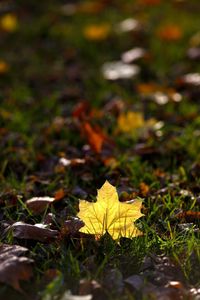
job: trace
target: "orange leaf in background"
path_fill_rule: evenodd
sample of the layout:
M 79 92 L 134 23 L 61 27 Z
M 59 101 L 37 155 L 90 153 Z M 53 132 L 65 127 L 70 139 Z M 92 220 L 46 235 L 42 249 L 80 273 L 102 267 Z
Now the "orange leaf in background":
M 107 139 L 106 135 L 98 128 L 92 128 L 90 124 L 88 122 L 84 122 L 83 125 L 83 132 L 87 139 L 89 144 L 93 150 L 94 151 L 97 153 L 99 153 L 101 152 L 104 141 Z
M 155 175 L 157 177 L 161 177 L 161 178 L 166 176 L 166 173 L 162 170 L 158 168 L 153 171 L 153 175 Z
M 57 190 L 54 195 L 55 201 L 58 201 L 64 198 L 65 197 L 65 193 L 64 189 L 60 188 L 62 189 Z
M 111 169 L 115 169 L 118 165 L 119 164 L 117 160 L 113 157 L 107 157 L 104 159 L 103 160 L 104 165 L 111 168 Z
M 72 116 L 76 118 L 79 118 L 80 119 L 84 117 L 88 114 L 90 110 L 90 106 L 88 102 L 86 101 L 80 101 L 82 102 L 78 102 L 76 106 L 75 104 L 74 110 L 73 108 Z
M 200 212 L 198 211 L 182 211 L 175 215 L 177 216 L 176 217 L 179 219 L 186 219 L 187 221 L 191 221 L 191 220 L 195 221 L 196 220 L 200 220 Z
M 16 15 L 9 13 L 1 17 L 0 22 L 0 27 L 5 31 L 9 32 L 13 32 L 17 29 L 18 25 L 18 21 Z
M 0 61 L 0 74 L 4 74 L 5 73 L 9 70 L 9 66 L 5 61 L 1 60 Z
M 159 94 L 163 99 L 163 95 L 165 99 L 164 100 L 168 102 L 170 100 L 174 101 L 175 102 L 179 102 L 183 99 L 182 98 L 181 94 L 177 92 L 174 88 L 164 86 L 160 86 L 151 82 L 149 83 L 142 83 L 137 85 L 137 91 L 144 96 L 155 96 L 153 97 L 158 99 L 156 101 L 159 105 Z M 167 99 L 168 98 L 170 99 Z
M 155 92 L 159 89 L 159 86 L 152 82 L 148 83 L 141 83 L 137 85 L 137 89 L 140 94 L 147 95 L 151 94 Z
M 177 25 L 175 24 L 170 24 L 163 26 L 158 29 L 157 34 L 160 39 L 167 41 L 176 41 L 181 39 L 183 35 L 182 29 Z
M 85 1 L 87 2 L 80 3 L 78 7 L 78 11 L 81 13 L 96 14 L 100 12 L 104 9 L 105 5 L 102 3 L 95 1 L 97 2 L 91 1 Z
M 99 25 L 90 25 L 84 28 L 83 33 L 86 39 L 87 38 L 89 40 L 95 40 L 93 41 L 103 40 L 107 38 L 111 30 L 110 25 L 108 24 L 103 24 Z
M 101 119 L 103 117 L 104 113 L 103 111 L 95 108 L 92 108 L 90 114 L 90 118 L 93 119 Z
M 139 4 L 145 5 L 149 5 L 149 6 L 153 5 L 157 5 L 161 3 L 161 0 L 139 0 Z
M 148 195 L 150 189 L 148 185 L 146 183 L 142 182 L 140 184 L 140 191 L 142 196 L 145 197 Z

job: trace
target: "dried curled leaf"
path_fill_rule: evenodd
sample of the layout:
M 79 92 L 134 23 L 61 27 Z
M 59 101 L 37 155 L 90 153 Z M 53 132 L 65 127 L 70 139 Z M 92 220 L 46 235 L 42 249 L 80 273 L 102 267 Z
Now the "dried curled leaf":
M 26 201 L 26 205 L 28 209 L 29 209 L 35 214 L 39 214 L 43 212 L 49 205 L 55 201 L 55 199 L 54 197 L 50 197 L 47 196 L 43 197 L 34 197 Z
M 102 187 L 98 191 L 97 202 L 91 203 L 87 201 L 81 200 L 79 204 L 79 210 L 78 216 L 86 225 L 80 229 L 80 232 L 88 234 L 93 234 L 96 236 L 101 236 L 107 232 L 109 233 L 114 240 L 116 240 L 122 237 L 132 238 L 137 236 L 142 235 L 142 232 L 132 223 L 143 215 L 140 210 L 141 208 L 142 202 L 141 200 L 137 200 L 132 203 L 123 203 L 119 201 L 118 195 L 115 187 L 111 185 L 107 180 Z
M 46 225 L 42 224 L 36 224 L 34 225 L 28 224 L 21 222 L 16 222 L 10 226 L 9 229 L 10 230 L 12 231 L 13 237 L 20 239 L 30 239 L 42 242 L 48 242 L 57 238 L 58 236 L 58 231 L 47 228 L 46 229 Z

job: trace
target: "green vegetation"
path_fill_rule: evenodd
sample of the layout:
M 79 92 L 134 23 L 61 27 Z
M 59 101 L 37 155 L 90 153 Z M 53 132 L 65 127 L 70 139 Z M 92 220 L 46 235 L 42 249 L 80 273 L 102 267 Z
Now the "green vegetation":
M 160 293 L 170 293 L 171 300 L 177 292 L 188 300 L 195 296 L 189 290 L 200 288 L 200 241 L 199 237 L 200 203 L 200 116 L 200 78 L 188 83 L 184 76 L 191 73 L 200 74 L 200 58 L 199 1 L 161 1 L 156 5 L 148 5 L 143 1 L 91 1 L 92 5 L 103 4 L 93 11 L 85 5 L 86 1 L 72 1 L 71 8 L 58 1 L 3 1 L 0 5 L 1 19 L 6 12 L 15 16 L 18 24 L 10 31 L 0 25 L 0 100 L 0 143 L 1 147 L 0 166 L 0 242 L 24 246 L 29 249 L 28 257 L 34 260 L 32 279 L 26 282 L 20 281 L 23 294 L 2 283 L 0 287 L 0 298 L 5 299 L 61 300 L 74 298 L 62 298 L 66 290 L 75 295 L 81 295 L 81 288 L 96 299 L 160 299 Z M 97 240 L 92 236 L 81 234 L 77 230 L 65 231 L 65 221 L 77 216 L 79 199 L 92 200 L 106 179 L 118 188 L 119 198 L 124 201 L 139 197 L 143 198 L 143 217 L 135 223 L 145 234 L 132 240 L 122 238 L 117 244 L 108 234 Z M 132 63 L 139 66 L 141 71 L 135 78 L 108 80 L 102 76 L 102 65 L 107 62 L 121 60 L 121 54 L 135 47 L 146 49 L 146 54 Z M 53 230 L 59 231 L 57 238 L 44 243 L 33 239 L 15 237 L 7 228 L 18 221 L 30 224 L 45 223 Z M 142 128 L 127 132 L 119 131 L 118 117 L 125 111 L 142 112 L 145 120 Z M 36 215 L 27 207 L 25 201 L 33 197 L 54 196 L 60 189 L 63 195 L 41 213 Z M 98 24 L 110 26 L 107 34 L 102 38 L 91 39 L 84 35 L 84 28 Z M 139 20 L 139 29 L 123 33 L 119 33 L 119 23 L 128 18 Z M 87 122 L 103 138 L 103 145 L 99 151 L 95 149 L 95 142 L 84 127 Z M 144 281 L 138 289 L 122 281 L 133 275 L 138 275 Z M 82 279 L 99 282 L 98 298 L 94 288 L 89 288 L 80 283 Z M 160 128 L 148 127 L 145 122 L 152 118 L 162 123 Z M 172 281 L 178 281 L 183 287 L 165 287 Z M 188 51 L 196 47 L 199 57 L 193 58 Z M 70 160 L 71 165 L 63 166 L 60 162 L 61 157 Z M 165 97 L 166 103 L 159 103 L 159 94 Z M 167 281 L 155 281 L 162 273 Z M 8 69 L 1 67 L 6 62 Z M 82 159 L 83 163 L 72 160 Z M 171 29 L 166 33 L 170 23 Z

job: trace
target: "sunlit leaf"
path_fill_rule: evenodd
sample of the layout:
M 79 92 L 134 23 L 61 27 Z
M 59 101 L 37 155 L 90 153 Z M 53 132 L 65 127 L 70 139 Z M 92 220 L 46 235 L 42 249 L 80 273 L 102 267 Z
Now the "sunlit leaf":
M 121 114 L 118 119 L 118 127 L 120 131 L 125 132 L 129 132 L 135 129 L 143 127 L 145 122 L 144 119 L 143 115 L 142 113 L 129 111 L 129 112 Z
M 120 132 L 129 133 L 133 133 L 138 129 L 145 127 L 152 127 L 158 122 L 154 119 L 150 119 L 146 121 L 144 118 L 143 114 L 141 112 L 137 112 L 129 111 L 126 113 L 122 113 L 118 118 L 118 129 Z
M 118 196 L 116 188 L 106 181 L 102 187 L 98 190 L 97 201 L 93 203 L 83 200 L 80 201 L 79 206 L 79 212 L 77 216 L 85 223 L 85 226 L 80 229 L 80 232 L 88 234 L 93 234 L 97 236 L 101 236 L 108 232 L 113 239 L 116 240 L 122 237 L 132 238 L 143 234 L 139 229 L 132 223 L 144 215 L 140 212 L 142 201 L 140 200 L 136 200 L 132 203 L 124 203 L 120 202 Z

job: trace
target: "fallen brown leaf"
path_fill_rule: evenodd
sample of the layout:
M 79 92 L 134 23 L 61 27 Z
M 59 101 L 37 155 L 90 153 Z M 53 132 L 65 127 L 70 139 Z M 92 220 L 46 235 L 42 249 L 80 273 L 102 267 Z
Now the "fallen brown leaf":
M 33 225 L 24 223 L 22 222 L 17 222 L 8 227 L 9 232 L 11 229 L 13 236 L 14 237 L 20 239 L 30 239 L 42 242 L 48 242 L 58 237 L 58 231 L 56 230 L 52 230 L 48 228 L 46 228 L 46 225 L 42 224 Z
M 178 213 L 174 216 L 179 219 L 184 219 L 188 221 L 191 221 L 200 220 L 200 212 L 198 211 L 182 211 Z
M 96 281 L 95 280 L 82 279 L 79 283 L 79 295 L 83 296 L 84 295 L 92 294 L 95 300 L 96 299 L 104 299 L 105 297 L 105 295 L 103 289 L 100 284 Z
M 22 280 L 28 281 L 32 275 L 32 268 L 31 264 L 33 263 L 33 260 L 23 256 L 28 250 L 27 248 L 16 245 L 0 244 L 0 282 L 7 284 L 11 286 L 15 289 L 21 292 L 22 292 L 19 281 Z
M 125 283 L 129 285 L 132 289 L 136 290 L 140 290 L 144 285 L 144 278 L 140 275 L 133 275 L 129 277 L 124 280 Z
M 74 217 L 69 220 L 66 220 L 63 225 L 61 229 L 61 234 L 64 236 L 69 235 L 73 235 L 79 232 L 79 229 L 84 226 L 84 222 L 79 219 L 79 218 Z
M 26 205 L 29 210 L 30 210 L 35 214 L 39 214 L 46 210 L 46 209 L 49 205 L 49 204 L 53 203 L 56 199 L 53 197 L 43 196 L 45 197 L 34 197 L 26 201 Z

